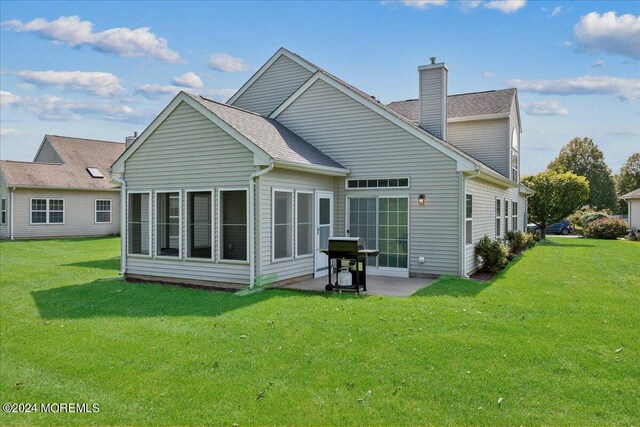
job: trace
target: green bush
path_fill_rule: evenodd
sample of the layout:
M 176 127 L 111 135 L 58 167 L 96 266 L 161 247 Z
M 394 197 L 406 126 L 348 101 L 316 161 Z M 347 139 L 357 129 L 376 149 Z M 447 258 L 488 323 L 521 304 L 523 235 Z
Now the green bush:
M 590 223 L 599 219 L 611 217 L 611 210 L 604 209 L 599 211 L 594 210 L 591 206 L 586 205 L 581 208 L 577 210 L 571 215 L 567 218 L 574 226 L 576 230 L 580 234 L 584 234 L 584 230 L 588 227 Z
M 534 247 L 540 240 L 540 236 L 539 234 L 531 233 L 525 233 L 524 236 L 525 240 L 524 244 L 525 246 L 525 250 Z
M 616 239 L 620 237 L 624 237 L 627 233 L 628 225 L 624 220 L 613 218 L 602 218 L 591 222 L 585 230 L 585 237 L 600 239 Z
M 512 254 L 516 255 L 521 253 L 526 247 L 526 239 L 525 234 L 521 231 L 508 231 L 506 234 L 506 239 L 505 239 Z
M 491 240 L 486 234 L 478 243 L 475 248 L 476 254 L 481 257 L 484 269 L 489 272 L 494 273 L 500 270 L 506 265 L 509 252 L 508 248 L 500 240 Z

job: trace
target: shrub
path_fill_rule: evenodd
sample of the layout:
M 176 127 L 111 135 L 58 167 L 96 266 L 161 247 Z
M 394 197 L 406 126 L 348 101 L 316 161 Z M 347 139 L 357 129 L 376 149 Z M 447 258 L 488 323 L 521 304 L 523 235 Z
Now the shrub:
M 484 269 L 489 272 L 494 273 L 498 271 L 506 265 L 509 252 L 508 248 L 500 240 L 491 240 L 486 234 L 478 243 L 475 248 L 477 255 L 481 257 Z
M 529 233 L 525 233 L 524 236 L 525 240 L 524 244 L 525 246 L 525 250 L 534 247 L 540 240 L 540 236 L 539 234 Z
M 506 241 L 512 254 L 516 254 L 516 255 L 522 252 L 526 247 L 526 235 L 521 231 L 508 231 L 506 234 Z
M 613 218 L 601 218 L 590 223 L 588 227 L 585 230 L 585 237 L 600 239 L 616 239 L 624 236 L 627 234 L 628 226 L 624 220 Z

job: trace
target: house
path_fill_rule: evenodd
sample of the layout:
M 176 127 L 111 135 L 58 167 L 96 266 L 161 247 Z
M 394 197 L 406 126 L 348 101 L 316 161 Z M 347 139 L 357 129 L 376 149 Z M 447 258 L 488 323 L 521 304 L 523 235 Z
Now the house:
M 467 275 L 479 267 L 473 247 L 482 236 L 503 237 L 508 230 L 525 229 L 527 196 L 533 193 L 519 183 L 521 123 L 515 89 L 451 96 L 447 94 L 447 66 L 435 62 L 419 67 L 419 99 L 385 104 L 282 47 L 224 104 L 181 92 L 112 166 L 113 179 L 122 185 L 123 203 L 122 271 L 126 278 L 193 283 L 250 285 L 267 282 L 287 283 L 328 274 L 326 256 L 319 250 L 326 247 L 329 236 L 356 236 L 364 238 L 368 248 L 379 248 L 380 255 L 369 260 L 368 274 L 408 277 L 429 277 L 444 274 Z
M 119 214 L 120 210 L 119 189 L 108 177 L 108 168 L 125 151 L 125 143 L 120 143 L 51 135 L 45 135 L 33 162 L 0 160 L 0 186 L 1 208 L 0 239 L 21 239 L 110 235 L 120 233 Z
M 639 188 L 621 196 L 620 198 L 626 201 L 628 205 L 628 222 L 631 229 L 640 230 L 640 188 Z

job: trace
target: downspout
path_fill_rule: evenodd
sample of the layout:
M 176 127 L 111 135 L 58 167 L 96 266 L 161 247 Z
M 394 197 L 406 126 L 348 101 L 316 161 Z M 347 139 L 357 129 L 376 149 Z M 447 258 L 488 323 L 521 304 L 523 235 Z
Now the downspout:
M 121 185 L 120 215 L 120 226 L 121 248 L 121 266 L 120 275 L 124 275 L 126 272 L 126 264 L 127 260 L 126 256 L 127 252 L 127 241 L 126 224 L 127 218 L 126 213 L 128 207 L 126 203 L 126 182 L 123 178 L 115 176 L 109 167 L 109 172 L 110 180 Z
M 466 213 L 465 209 L 466 197 L 466 180 L 472 178 L 476 178 L 480 175 L 481 171 L 476 167 L 474 174 L 465 176 L 463 171 L 463 178 L 462 182 L 463 184 L 460 199 L 460 206 L 459 210 L 460 214 L 460 221 L 461 231 L 460 236 L 461 252 L 461 277 L 469 277 L 466 273 L 466 235 L 465 237 L 466 229 Z
M 14 186 L 12 189 L 11 187 L 10 202 L 10 222 L 9 227 L 10 239 L 14 241 L 14 193 L 16 188 Z
M 256 264 L 255 247 L 255 232 L 254 228 L 255 220 L 255 179 L 273 170 L 274 166 L 273 160 L 271 160 L 267 168 L 258 171 L 252 174 L 249 178 L 249 208 L 250 212 L 249 219 L 249 268 L 250 272 L 249 283 L 249 289 L 253 289 L 255 285 L 256 269 L 255 262 Z M 258 261 L 259 263 L 259 256 Z

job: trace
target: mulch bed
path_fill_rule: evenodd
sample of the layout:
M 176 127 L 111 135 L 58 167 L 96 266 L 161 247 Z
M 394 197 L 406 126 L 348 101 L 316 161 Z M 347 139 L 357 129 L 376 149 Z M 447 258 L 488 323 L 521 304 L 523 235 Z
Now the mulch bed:
M 471 279 L 483 282 L 488 282 L 492 280 L 499 272 L 497 273 L 491 273 L 481 270 L 479 270 L 469 276 Z

